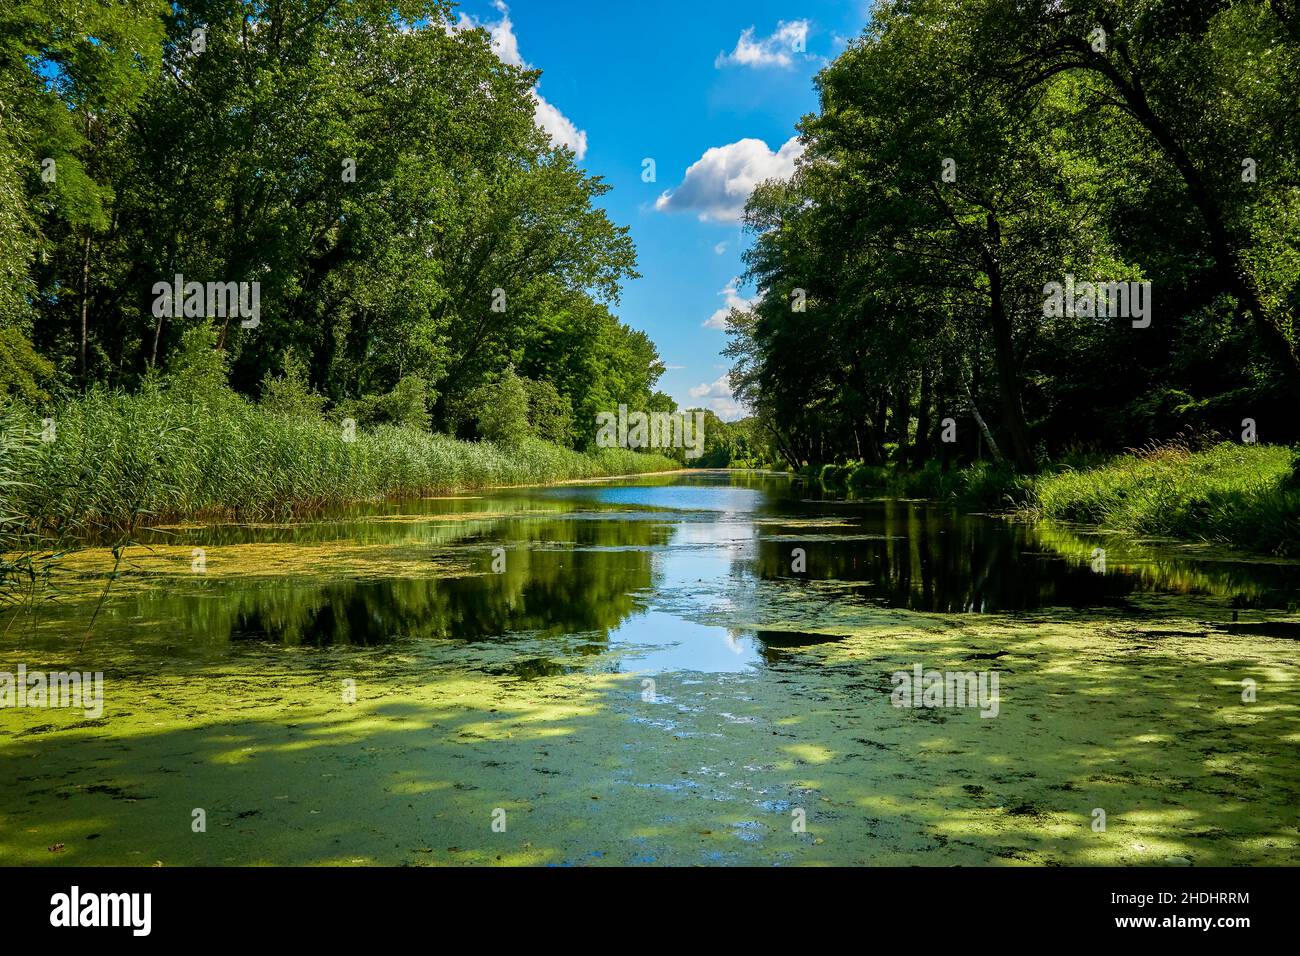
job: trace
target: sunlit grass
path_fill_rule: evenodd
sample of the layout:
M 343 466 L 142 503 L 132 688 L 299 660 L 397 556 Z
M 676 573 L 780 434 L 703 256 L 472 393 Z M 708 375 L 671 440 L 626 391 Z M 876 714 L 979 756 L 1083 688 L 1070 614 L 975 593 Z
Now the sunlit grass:
M 322 507 L 363 500 L 409 496 L 500 485 L 528 484 L 668 470 L 678 466 L 668 458 L 621 449 L 601 449 L 587 455 L 532 438 L 508 447 L 484 442 L 469 442 L 413 428 L 389 425 L 357 430 L 353 441 L 339 424 L 317 417 L 296 417 L 272 413 L 228 392 L 198 403 L 155 390 L 133 395 L 97 390 L 64 405 L 53 414 L 56 429 L 54 441 L 33 440 L 41 421 L 23 409 L 0 407 L 0 516 L 11 533 L 21 528 L 53 537 L 125 532 L 139 525 L 198 517 L 284 518 Z
M 1103 466 L 1081 471 L 1069 470 L 1036 478 L 1031 485 L 1026 511 L 1034 517 L 1086 523 L 1141 535 L 1182 537 L 1220 542 L 1247 549 L 1287 555 L 1300 554 L 1300 485 L 1295 452 L 1285 446 L 1241 445 L 1226 442 L 1198 452 L 1181 445 L 1164 445 L 1116 458 Z

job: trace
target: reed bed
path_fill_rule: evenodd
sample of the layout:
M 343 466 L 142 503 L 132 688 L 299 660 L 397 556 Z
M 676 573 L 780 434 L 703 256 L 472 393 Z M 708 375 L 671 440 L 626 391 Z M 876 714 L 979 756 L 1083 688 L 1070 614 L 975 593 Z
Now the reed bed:
M 462 440 L 413 428 L 387 425 L 348 433 L 340 423 L 321 418 L 276 414 L 227 391 L 205 401 L 185 400 L 158 388 L 134 394 L 99 389 L 64 404 L 52 414 L 53 433 L 34 413 L 17 406 L 0 407 L 0 530 L 12 546 L 17 535 L 35 535 L 54 540 L 124 533 L 143 524 L 198 518 L 246 519 L 290 516 L 344 503 L 511 485 L 665 471 L 679 466 L 664 456 L 620 449 L 581 453 L 533 438 L 508 446 Z

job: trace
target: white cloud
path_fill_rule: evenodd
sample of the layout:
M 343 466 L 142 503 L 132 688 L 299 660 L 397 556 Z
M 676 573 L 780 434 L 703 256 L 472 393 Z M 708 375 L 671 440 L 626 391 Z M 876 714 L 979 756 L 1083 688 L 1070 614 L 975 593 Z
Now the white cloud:
M 479 21 L 462 11 L 451 28 L 457 30 L 481 28 L 486 30 L 491 38 L 491 47 L 502 62 L 524 69 L 533 69 L 522 57 L 507 5 L 501 0 L 495 0 L 493 5 L 502 17 L 496 22 Z M 535 121 L 556 146 L 566 146 L 573 150 L 578 160 L 582 160 L 587 150 L 587 133 L 581 130 L 556 107 L 544 98 L 535 89 L 530 92 L 535 101 Z
M 786 179 L 793 173 L 796 160 L 802 155 L 804 148 L 798 137 L 792 137 L 775 153 L 761 139 L 747 138 L 728 145 L 708 149 L 703 156 L 688 168 L 681 185 L 660 195 L 655 204 L 656 210 L 663 212 L 695 211 L 700 221 L 737 223 L 742 219 L 746 201 L 757 184 L 767 179 Z
M 726 373 L 711 383 L 702 383 L 689 389 L 689 396 L 696 401 L 703 400 L 703 406 L 711 410 L 724 421 L 734 421 L 748 414 L 748 408 L 734 398 L 727 376 Z
M 716 244 L 713 248 L 715 254 L 720 255 L 724 254 L 728 247 L 728 241 L 723 241 Z
M 575 153 L 577 160 L 582 160 L 587 150 L 587 133 L 583 130 L 579 130 L 574 123 L 561 113 L 559 109 L 547 101 L 534 90 L 533 95 L 536 101 L 535 117 L 537 125 L 548 134 L 553 144 L 568 146 Z
M 717 294 L 725 296 L 725 304 L 714 312 L 702 325 L 706 328 L 721 330 L 725 330 L 727 317 L 733 308 L 748 312 L 756 300 L 745 298 L 739 295 L 739 277 L 733 277 L 725 288 Z
M 754 40 L 755 28 L 751 26 L 743 30 L 732 53 L 720 52 L 715 60 L 715 69 L 727 66 L 740 66 L 760 68 L 773 66 L 787 68 L 794 64 L 794 54 L 805 55 L 810 22 L 806 19 L 791 21 L 780 21 L 775 32 L 767 38 Z

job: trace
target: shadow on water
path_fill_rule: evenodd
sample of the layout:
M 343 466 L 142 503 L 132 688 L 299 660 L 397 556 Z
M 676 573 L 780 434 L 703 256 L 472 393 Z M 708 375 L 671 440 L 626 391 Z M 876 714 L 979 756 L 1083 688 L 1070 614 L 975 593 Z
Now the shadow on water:
M 789 631 L 758 630 L 754 634 L 760 645 L 762 658 L 766 664 L 775 664 L 787 660 L 789 653 L 835 642 L 846 640 L 849 635 L 843 635 Z

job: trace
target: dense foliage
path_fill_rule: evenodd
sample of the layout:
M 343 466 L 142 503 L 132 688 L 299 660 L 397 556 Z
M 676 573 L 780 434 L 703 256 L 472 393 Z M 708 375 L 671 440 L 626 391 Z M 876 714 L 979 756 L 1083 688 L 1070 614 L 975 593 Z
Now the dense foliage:
M 1185 433 L 1284 443 L 1300 438 L 1300 357 L 1300 13 L 1283 0 L 891 0 L 876 4 L 869 29 L 818 76 L 821 109 L 800 124 L 806 151 L 793 179 L 759 186 L 746 212 L 757 239 L 747 261 L 762 297 L 752 310 L 730 316 L 732 383 L 789 462 L 958 463 L 991 456 L 1022 472 L 1078 450 L 1114 451 Z M 1150 282 L 1150 325 L 1128 316 L 1053 315 L 1045 305 L 1047 285 L 1080 282 Z
M 650 339 L 620 323 L 609 310 L 636 264 L 632 241 L 594 202 L 609 188 L 576 165 L 571 150 L 552 145 L 534 121 L 535 74 L 500 61 L 485 31 L 456 28 L 445 0 L 90 0 L 11 0 L 0 6 L 0 393 L 40 406 L 100 386 L 133 391 L 180 352 L 187 333 L 208 324 L 234 389 L 278 409 L 308 414 L 346 407 L 362 425 L 398 422 L 480 438 L 471 399 L 524 378 L 534 432 L 579 448 L 591 443 L 595 410 L 650 401 L 663 366 Z M 258 321 L 157 309 L 156 282 L 259 283 Z

